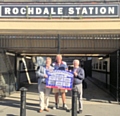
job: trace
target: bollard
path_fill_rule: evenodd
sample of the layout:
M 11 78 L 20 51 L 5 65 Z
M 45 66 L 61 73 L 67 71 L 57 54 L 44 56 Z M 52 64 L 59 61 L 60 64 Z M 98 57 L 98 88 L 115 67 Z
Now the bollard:
M 72 89 L 72 116 L 77 116 L 77 91 L 75 87 Z
M 20 88 L 21 94 L 21 101 L 20 112 L 20 116 L 26 116 L 26 93 L 27 89 L 25 87 L 21 87 L 23 88 Z

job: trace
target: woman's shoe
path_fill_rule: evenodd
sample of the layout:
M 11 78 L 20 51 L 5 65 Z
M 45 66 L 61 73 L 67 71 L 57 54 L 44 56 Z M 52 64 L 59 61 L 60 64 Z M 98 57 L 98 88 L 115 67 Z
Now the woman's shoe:
M 40 109 L 38 112 L 41 113 L 44 111 Z
M 45 110 L 45 111 L 49 112 L 49 109 L 47 108 L 43 110 Z

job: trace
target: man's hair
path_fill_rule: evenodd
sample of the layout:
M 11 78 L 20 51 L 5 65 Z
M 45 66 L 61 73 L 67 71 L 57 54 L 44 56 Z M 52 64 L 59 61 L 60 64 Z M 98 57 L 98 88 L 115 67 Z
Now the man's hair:
M 61 54 L 57 54 L 56 57 L 57 59 L 57 57 L 61 57 L 62 60 L 62 55 Z
M 78 59 L 74 59 L 76 60 L 73 60 L 73 65 L 75 61 L 76 62 L 80 65 L 80 61 Z

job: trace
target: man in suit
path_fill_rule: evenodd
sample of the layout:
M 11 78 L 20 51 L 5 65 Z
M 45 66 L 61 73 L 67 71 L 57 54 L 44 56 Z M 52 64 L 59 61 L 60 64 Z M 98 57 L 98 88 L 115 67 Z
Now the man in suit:
M 83 107 L 82 98 L 83 92 L 82 81 L 84 80 L 85 76 L 84 69 L 80 67 L 80 64 L 79 59 L 78 61 L 77 59 L 73 61 L 74 68 L 73 69 L 74 78 L 73 87 L 77 90 L 78 98 L 78 102 L 79 104 L 77 113 L 82 113 Z

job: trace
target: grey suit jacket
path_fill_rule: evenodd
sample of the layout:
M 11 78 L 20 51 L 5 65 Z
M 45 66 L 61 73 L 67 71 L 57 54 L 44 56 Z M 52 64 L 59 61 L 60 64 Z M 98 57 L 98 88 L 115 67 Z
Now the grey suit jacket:
M 77 71 L 78 75 L 76 76 L 74 76 L 74 83 L 75 85 L 80 84 L 81 84 L 85 77 L 84 69 L 80 67 L 76 69 L 78 70 Z
M 36 76 L 38 80 L 38 84 L 41 84 L 44 80 L 45 79 L 44 75 L 46 74 L 46 70 L 45 66 L 40 66 L 38 70 L 36 72 Z M 53 71 L 53 67 L 51 65 L 49 69 L 52 69 Z

